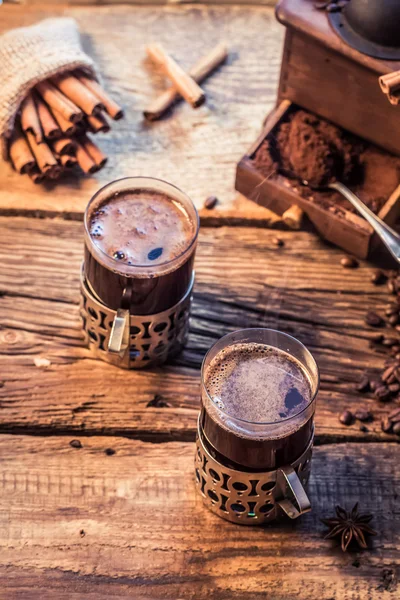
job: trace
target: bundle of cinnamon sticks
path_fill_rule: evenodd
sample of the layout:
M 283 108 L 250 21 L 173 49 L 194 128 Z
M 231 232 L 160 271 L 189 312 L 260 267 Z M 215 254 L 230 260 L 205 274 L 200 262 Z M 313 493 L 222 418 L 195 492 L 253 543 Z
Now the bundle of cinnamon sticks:
M 34 183 L 39 183 L 46 179 L 56 180 L 65 172 L 77 166 L 85 173 L 93 173 L 101 169 L 107 162 L 107 158 L 90 138 L 87 133 L 109 132 L 110 126 L 104 113 L 116 121 L 124 116 L 120 106 L 109 97 L 97 81 L 81 72 L 77 71 L 55 76 L 38 84 L 29 94 L 22 103 L 9 144 L 9 157 L 16 171 L 22 174 L 28 174 Z
M 379 82 L 382 92 L 387 95 L 388 100 L 391 104 L 396 105 L 400 104 L 400 71 L 396 71 L 379 77 Z

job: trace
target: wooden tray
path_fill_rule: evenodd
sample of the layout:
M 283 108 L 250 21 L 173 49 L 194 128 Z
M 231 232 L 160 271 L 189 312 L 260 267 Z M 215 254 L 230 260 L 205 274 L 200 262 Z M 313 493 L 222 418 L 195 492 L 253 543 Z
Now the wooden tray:
M 308 216 L 321 236 L 350 253 L 365 259 L 374 245 L 379 241 L 368 223 L 360 216 L 344 209 L 340 215 L 332 212 L 299 195 L 292 187 L 288 187 L 286 177 L 279 175 L 274 175 L 273 179 L 266 179 L 264 175 L 258 171 L 254 164 L 253 158 L 257 150 L 268 136 L 273 135 L 278 124 L 287 119 L 291 111 L 299 107 L 285 99 L 267 117 L 260 135 L 247 154 L 238 162 L 236 177 L 235 188 L 244 195 L 258 204 L 266 207 L 280 215 L 294 204 L 300 206 Z M 392 226 L 400 216 L 400 185 L 393 192 L 379 212 L 379 217 Z

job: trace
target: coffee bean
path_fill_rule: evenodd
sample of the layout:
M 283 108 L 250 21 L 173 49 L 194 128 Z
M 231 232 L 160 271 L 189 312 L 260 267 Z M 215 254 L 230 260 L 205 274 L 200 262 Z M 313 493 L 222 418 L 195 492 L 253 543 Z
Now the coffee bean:
M 372 311 L 368 312 L 365 318 L 365 321 L 367 325 L 374 327 L 380 327 L 384 325 L 384 321 L 383 320 L 379 315 Z
M 368 422 L 373 420 L 373 416 L 370 411 L 366 410 L 367 409 L 360 408 L 355 411 L 354 414 L 355 419 L 356 419 L 362 422 Z
M 361 425 L 359 429 L 361 432 L 365 432 L 364 433 L 369 431 L 369 430 L 365 425 Z
M 388 285 L 388 289 L 390 293 L 395 293 L 395 286 L 393 280 L 389 280 Z
M 388 414 L 388 418 L 393 422 L 400 422 L 400 408 L 396 408 Z
M 393 383 L 388 386 L 389 391 L 393 394 L 394 393 L 396 393 L 400 391 L 400 384 L 398 383 Z
M 394 344 L 396 345 L 391 346 L 390 351 L 391 355 L 396 356 L 396 354 L 398 354 L 400 350 L 400 346 L 398 344 Z
M 211 210 L 215 207 L 218 202 L 218 198 L 215 196 L 210 196 L 205 200 L 204 204 L 204 208 L 208 210 Z
M 399 316 L 398 314 L 394 314 L 389 317 L 388 322 L 392 327 L 396 326 L 399 322 Z
M 381 427 L 382 431 L 386 433 L 390 433 L 392 429 L 393 424 L 386 416 L 381 422 Z
M 369 380 L 367 376 L 365 374 L 360 381 L 355 385 L 355 389 L 360 392 L 365 392 L 369 390 Z
M 350 426 L 353 421 L 353 417 L 352 413 L 348 410 L 346 410 L 339 416 L 339 420 L 343 425 Z
M 78 449 L 82 448 L 82 444 L 79 439 L 75 439 L 70 441 L 70 446 L 74 448 Z
M 381 386 L 381 382 L 377 380 L 370 380 L 370 389 L 374 392 Z
M 388 336 L 387 337 L 385 336 L 382 342 L 382 345 L 387 347 L 391 347 L 397 344 L 398 342 L 398 338 L 396 338 Z
M 390 366 L 385 370 L 381 376 L 381 379 L 385 384 L 389 378 L 393 375 L 396 368 L 396 365 L 391 365 L 393 366 Z
M 282 247 L 284 246 L 284 242 L 281 238 L 275 237 L 272 241 L 273 244 L 278 247 Z
M 345 268 L 349 268 L 349 269 L 353 268 L 357 268 L 359 265 L 358 261 L 355 259 L 351 257 L 343 257 L 340 262 L 341 265 Z
M 375 285 L 380 285 L 384 283 L 387 279 L 386 275 L 381 271 L 380 270 L 376 270 L 371 277 L 371 282 Z
M 380 386 L 375 390 L 374 394 L 376 398 L 383 402 L 389 399 L 390 397 L 390 393 L 389 389 L 385 386 Z
M 397 380 L 395 374 L 393 374 L 386 380 L 385 384 L 388 386 L 392 385 L 397 383 Z
M 393 433 L 397 434 L 395 435 L 400 435 L 400 422 L 398 422 L 394 424 L 393 429 Z

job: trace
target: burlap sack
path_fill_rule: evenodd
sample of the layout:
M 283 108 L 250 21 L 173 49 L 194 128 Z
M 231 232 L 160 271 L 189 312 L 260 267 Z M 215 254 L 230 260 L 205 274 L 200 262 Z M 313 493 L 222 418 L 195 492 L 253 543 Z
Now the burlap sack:
M 11 135 L 16 115 L 22 101 L 29 91 L 39 82 L 55 74 L 76 68 L 81 68 L 91 75 L 96 75 L 95 66 L 91 58 L 82 51 L 76 22 L 71 18 L 54 18 L 42 21 L 32 26 L 15 29 L 7 32 L 0 37 L 0 126 L 1 148 L 4 158 L 7 153 L 7 138 Z

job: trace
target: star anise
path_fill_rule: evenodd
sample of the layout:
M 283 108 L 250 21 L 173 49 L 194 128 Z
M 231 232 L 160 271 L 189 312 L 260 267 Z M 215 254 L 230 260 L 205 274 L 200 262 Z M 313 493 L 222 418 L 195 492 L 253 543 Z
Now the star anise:
M 359 514 L 358 509 L 358 504 L 357 502 L 350 513 L 339 506 L 335 508 L 337 517 L 320 520 L 331 529 L 324 538 L 327 539 L 341 536 L 341 547 L 344 553 L 353 540 L 362 548 L 367 548 L 367 544 L 365 539 L 365 535 L 377 535 L 377 532 L 371 528 L 368 524 L 374 516 L 370 514 Z

